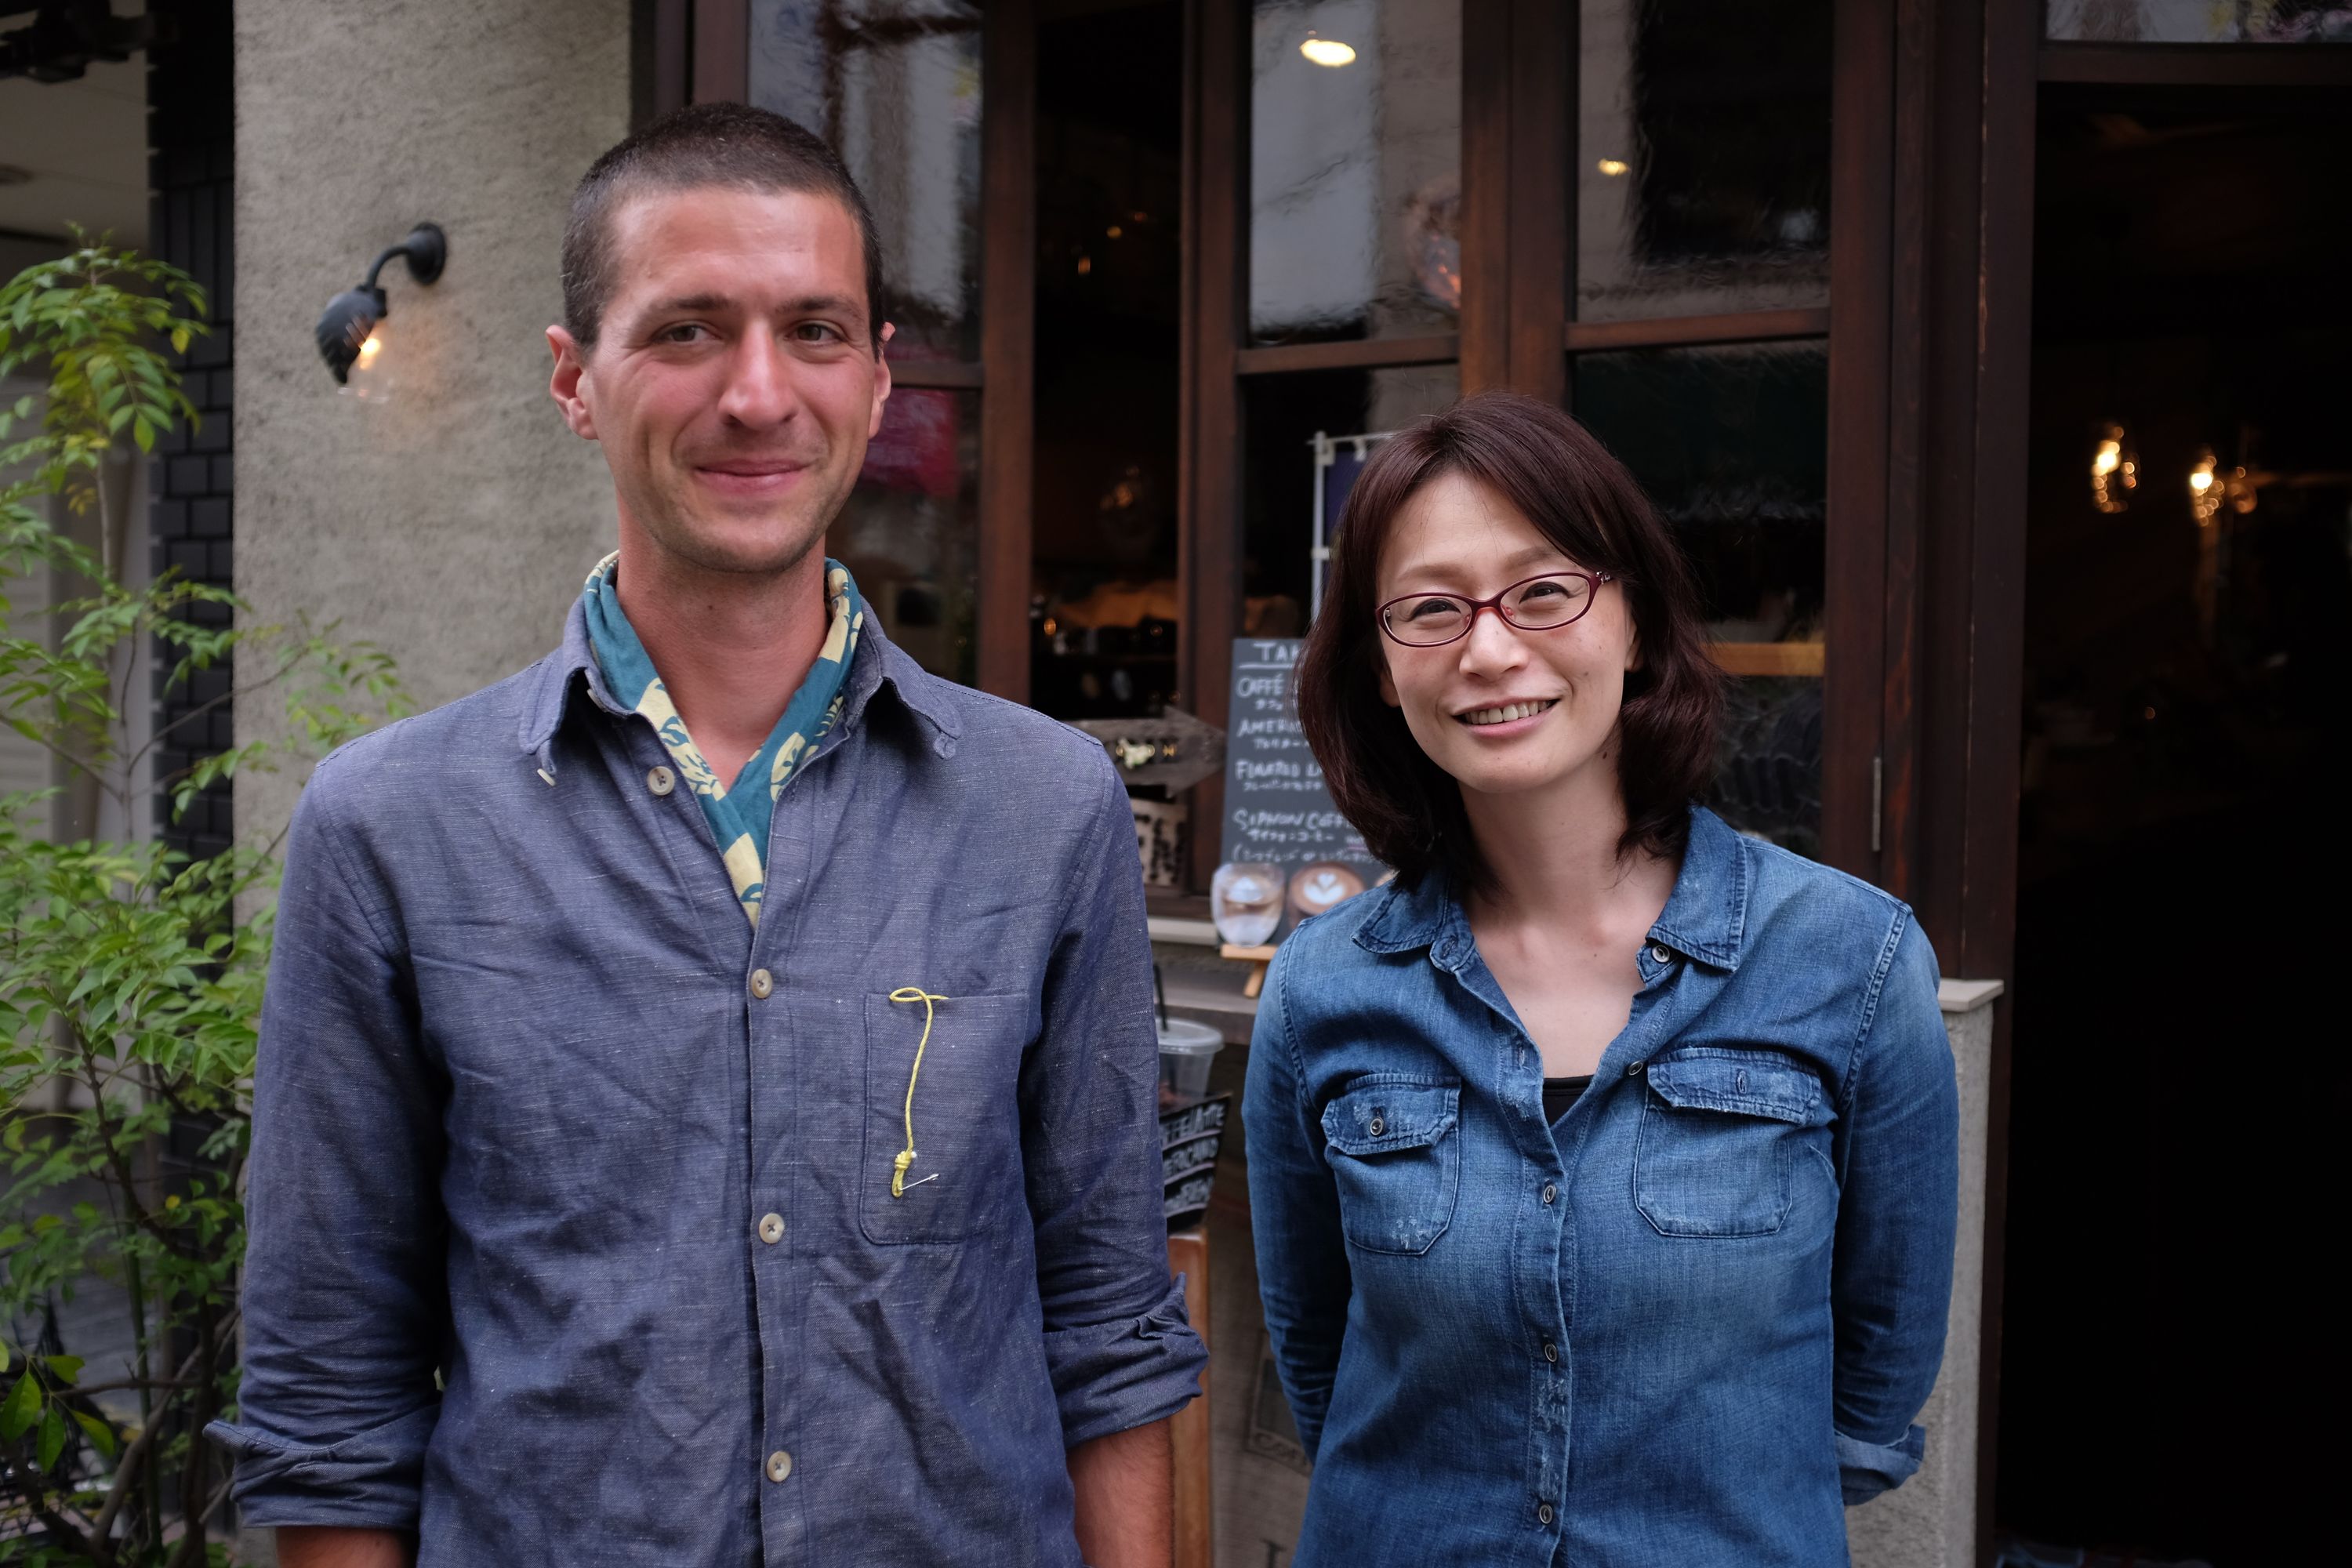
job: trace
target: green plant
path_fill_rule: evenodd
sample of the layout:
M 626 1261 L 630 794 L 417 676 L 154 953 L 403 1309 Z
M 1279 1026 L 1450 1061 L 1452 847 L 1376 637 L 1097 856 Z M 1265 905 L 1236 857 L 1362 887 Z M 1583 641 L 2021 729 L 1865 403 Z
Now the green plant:
M 249 1135 L 249 1095 L 278 843 L 246 844 L 201 861 L 128 832 L 110 841 L 59 835 L 53 816 L 73 824 L 77 789 L 124 825 L 142 820 L 152 791 L 169 790 L 175 815 L 213 784 L 330 747 L 402 708 L 395 670 L 384 654 L 304 626 L 259 626 L 230 593 L 167 574 L 142 586 L 127 584 L 120 466 L 194 416 L 173 361 L 204 328 L 202 290 L 173 267 L 83 239 L 74 253 L 0 285 L 0 375 L 26 367 L 46 375 L 47 393 L 0 411 L 0 721 L 65 763 L 66 789 L 0 798 L 0 1562 L 183 1565 L 226 1560 L 205 1527 L 226 1490 L 222 1464 L 199 1434 L 205 1421 L 235 1409 L 236 1276 L 245 1239 L 237 1182 Z M 176 722 L 268 693 L 286 703 L 288 744 L 247 743 L 202 760 L 175 777 L 149 777 L 175 724 L 142 736 L 132 716 L 159 665 L 169 690 L 210 669 L 234 670 L 235 682 Z M 86 1362 L 55 1342 L 54 1303 L 95 1280 L 126 1293 L 137 1342 L 128 1365 L 85 1384 Z M 7 1338 L 33 1316 L 52 1325 L 46 1346 Z M 26 584 L 45 584 L 52 603 L 16 609 Z

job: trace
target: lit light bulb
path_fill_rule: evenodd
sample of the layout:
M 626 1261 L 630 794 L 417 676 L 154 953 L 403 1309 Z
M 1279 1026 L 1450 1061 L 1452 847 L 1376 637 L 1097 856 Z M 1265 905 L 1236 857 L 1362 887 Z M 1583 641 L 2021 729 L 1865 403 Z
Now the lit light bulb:
M 379 320 L 360 345 L 341 393 L 364 401 L 383 402 L 390 399 L 395 390 L 391 363 L 397 357 L 387 354 L 386 321 Z
M 1300 53 L 1310 62 L 1319 66 L 1335 68 L 1349 65 L 1358 55 L 1351 46 L 1335 39 L 1324 39 L 1310 32 L 1299 47 Z
M 1623 161 L 1612 158 L 1603 158 L 1597 161 L 1596 169 L 1605 176 L 1615 178 L 1626 175 L 1630 171 L 1630 164 Z
M 2104 425 L 2091 462 L 2090 474 L 2094 510 L 2109 514 L 2128 510 L 2127 492 L 2137 487 L 2137 455 L 2126 447 L 2127 437 L 2123 426 L 2111 422 Z
M 2210 526 L 2226 494 L 2226 487 L 2217 485 L 2216 458 L 2210 447 L 2202 450 L 2189 478 L 2192 513 L 2200 528 Z

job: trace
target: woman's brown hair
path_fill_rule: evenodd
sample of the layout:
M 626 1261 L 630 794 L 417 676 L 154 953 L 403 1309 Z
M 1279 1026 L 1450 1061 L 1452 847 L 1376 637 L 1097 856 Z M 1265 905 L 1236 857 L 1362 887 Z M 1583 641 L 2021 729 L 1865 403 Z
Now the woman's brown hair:
M 1627 596 L 1641 666 L 1628 674 L 1619 723 L 1618 774 L 1629 817 L 1619 850 L 1678 854 L 1687 835 L 1689 804 L 1713 777 L 1722 677 L 1707 653 L 1692 575 L 1668 527 L 1628 471 L 1591 434 L 1559 408 L 1523 395 L 1488 391 L 1407 427 L 1378 448 L 1359 476 L 1343 508 L 1333 550 L 1333 575 L 1294 678 L 1300 720 L 1336 805 L 1407 887 L 1435 868 L 1463 894 L 1489 888 L 1492 872 L 1474 842 L 1457 782 L 1430 761 L 1380 689 L 1384 656 L 1376 616 L 1379 559 L 1396 518 L 1412 496 L 1439 476 L 1457 473 L 1494 489 L 1579 566 L 1608 573 Z

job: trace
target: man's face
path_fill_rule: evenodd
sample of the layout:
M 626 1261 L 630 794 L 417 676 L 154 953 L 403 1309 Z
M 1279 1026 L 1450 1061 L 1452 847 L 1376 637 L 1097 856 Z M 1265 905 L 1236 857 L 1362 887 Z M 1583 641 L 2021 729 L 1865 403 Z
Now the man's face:
M 889 391 L 889 376 L 872 343 L 860 237 L 848 209 L 829 195 L 704 187 L 630 197 L 612 214 L 614 279 L 595 347 L 584 353 L 562 327 L 549 329 L 556 362 L 551 389 L 574 433 L 601 443 L 616 487 L 625 533 L 701 570 L 772 575 L 798 563 L 820 541 L 854 486 Z

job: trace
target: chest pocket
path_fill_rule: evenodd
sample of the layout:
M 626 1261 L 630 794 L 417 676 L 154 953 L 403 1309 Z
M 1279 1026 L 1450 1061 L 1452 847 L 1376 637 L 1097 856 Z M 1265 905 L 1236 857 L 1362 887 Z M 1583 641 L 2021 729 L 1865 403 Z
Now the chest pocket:
M 1461 1141 L 1457 1131 L 1459 1087 L 1381 1077 L 1360 1079 L 1324 1109 L 1322 1123 L 1339 1204 L 1343 1234 L 1350 1244 L 1368 1252 L 1424 1255 L 1449 1226 L 1458 1195 Z
M 1654 1228 L 1669 1237 L 1728 1237 L 1768 1236 L 1779 1231 L 1790 1210 L 1796 1163 L 1806 1152 L 1806 1131 L 1825 1124 L 1831 1115 L 1820 1079 L 1810 1071 L 1776 1054 L 1696 1047 L 1647 1065 L 1647 1092 L 1634 1153 L 1635 1205 Z
M 1026 1216 L 1017 1087 L 1021 1063 L 1028 1040 L 1029 998 L 1018 994 L 933 998 L 927 1040 L 925 1004 L 918 992 L 912 1001 L 894 1001 L 886 994 L 865 997 L 866 1068 L 865 1131 L 859 1184 L 861 1228 L 869 1241 L 885 1245 L 961 1241 Z M 910 1122 L 914 1154 L 900 1173 L 898 1158 L 908 1147 Z

